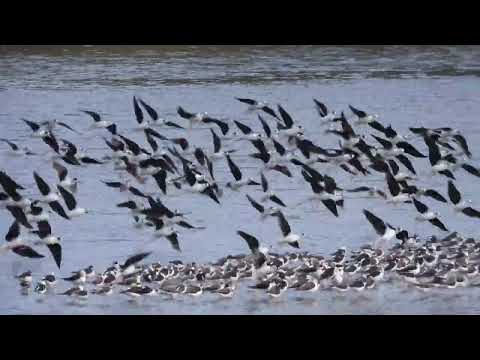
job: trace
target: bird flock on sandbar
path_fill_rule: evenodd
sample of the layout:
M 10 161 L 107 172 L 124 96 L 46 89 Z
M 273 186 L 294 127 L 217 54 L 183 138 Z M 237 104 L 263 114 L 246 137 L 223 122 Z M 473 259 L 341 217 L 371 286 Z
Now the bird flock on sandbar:
M 147 229 L 177 251 L 182 251 L 180 231 L 201 231 L 204 227 L 192 224 L 187 211 L 175 209 L 165 203 L 172 191 L 184 193 L 196 202 L 213 202 L 222 207 L 225 191 L 243 192 L 245 202 L 262 222 L 272 220 L 280 235 L 277 247 L 289 249 L 283 253 L 274 252 L 271 239 L 260 240 L 245 228 L 235 228 L 231 233 L 246 244 L 247 254 L 229 255 L 214 262 L 201 264 L 178 261 L 144 263 L 151 252 L 136 253 L 122 263 L 116 261 L 103 272 L 90 266 L 58 280 L 53 272 L 34 281 L 32 271 L 16 275 L 23 293 L 52 293 L 85 299 L 92 295 L 124 294 L 134 298 L 150 295 L 176 296 L 183 294 L 194 296 L 208 293 L 224 297 L 232 297 L 240 281 L 248 282 L 250 288 L 278 297 L 288 290 L 313 292 L 318 290 L 357 291 L 374 288 L 382 282 L 401 281 L 421 290 L 478 285 L 480 277 L 480 242 L 449 229 L 448 221 L 435 210 L 434 202 L 451 203 L 452 212 L 478 219 L 480 214 L 455 185 L 455 173 L 459 170 L 480 178 L 480 170 L 471 163 L 472 155 L 466 140 L 459 130 L 448 127 L 435 128 L 411 127 L 408 135 L 401 135 L 390 125 L 386 126 L 379 117 L 349 105 L 348 113 L 332 111 L 315 98 L 312 107 L 319 115 L 317 126 L 324 129 L 324 133 L 338 139 L 338 148 L 326 148 L 307 135 L 303 126 L 281 105 L 272 106 L 267 103 L 245 98 L 235 98 L 246 106 L 251 122 L 215 117 L 178 106 L 176 121 L 164 120 L 151 104 L 134 95 L 133 102 L 134 130 L 122 131 L 119 125 L 91 109 L 80 111 L 81 121 L 91 121 L 90 131 L 102 132 L 106 155 L 96 158 L 58 133 L 68 130 L 72 134 L 81 134 L 64 122 L 53 120 L 41 122 L 21 119 L 30 135 L 47 146 L 49 165 L 31 173 L 36 189 L 27 189 L 5 172 L 0 170 L 0 207 L 13 219 L 0 252 L 27 258 L 46 258 L 46 248 L 60 270 L 62 263 L 62 246 L 68 246 L 68 239 L 63 239 L 51 228 L 49 220 L 53 216 L 74 223 L 77 216 L 91 216 L 88 209 L 81 207 L 81 183 L 77 177 L 87 166 L 111 167 L 111 178 L 98 180 L 100 185 L 127 195 L 128 201 L 119 201 L 116 207 L 124 210 L 136 229 Z M 444 239 L 432 236 L 423 239 L 401 227 L 392 225 L 366 207 L 362 214 L 372 227 L 372 243 L 348 252 L 345 246 L 326 256 L 311 253 L 303 247 L 305 234 L 291 227 L 286 210 L 293 205 L 285 195 L 273 190 L 268 177 L 300 178 L 310 195 L 305 201 L 314 202 L 327 209 L 322 220 L 343 215 L 346 193 L 363 195 L 410 209 L 416 220 L 425 222 L 445 233 Z M 376 176 L 385 179 L 385 186 L 361 186 L 345 189 L 331 176 L 332 167 L 342 170 L 359 180 Z M 419 188 L 415 184 L 419 178 L 414 163 L 430 162 L 431 175 L 445 178 L 445 189 Z M 239 150 L 231 147 L 239 142 L 259 167 L 254 177 L 246 176 L 238 164 Z M 40 155 L 7 139 L 0 139 L 13 156 L 34 157 Z M 210 144 L 192 144 L 189 133 L 195 127 L 209 131 L 212 140 Z M 214 169 L 221 162 L 228 168 L 227 179 L 217 180 Z M 48 183 L 45 179 L 47 171 L 55 171 L 58 181 Z M 57 280 L 72 284 L 72 288 L 57 290 Z M 421 139 L 427 147 L 419 150 L 411 143 Z M 132 133 L 143 134 L 144 142 L 132 141 Z M 180 136 L 164 136 L 174 129 Z M 26 190 L 36 191 L 37 195 L 25 195 Z M 147 192 L 149 183 L 156 189 Z

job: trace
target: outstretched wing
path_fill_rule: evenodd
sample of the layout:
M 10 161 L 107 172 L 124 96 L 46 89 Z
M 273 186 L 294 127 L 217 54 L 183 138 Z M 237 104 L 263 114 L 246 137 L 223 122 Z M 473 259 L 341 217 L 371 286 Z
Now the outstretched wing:
M 367 219 L 375 230 L 378 235 L 382 236 L 385 234 L 386 230 L 386 226 L 383 220 L 382 220 L 376 216 L 372 213 L 365 209 L 364 208 L 363 212 Z
M 257 238 L 247 233 L 240 230 L 236 233 L 240 236 L 246 241 L 248 246 L 252 252 L 254 254 L 258 253 L 259 246 L 260 246 L 259 242 Z

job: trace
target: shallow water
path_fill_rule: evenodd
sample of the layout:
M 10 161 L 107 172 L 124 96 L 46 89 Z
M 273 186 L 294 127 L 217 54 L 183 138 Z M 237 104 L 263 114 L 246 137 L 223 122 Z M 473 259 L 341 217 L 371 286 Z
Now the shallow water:
M 80 113 L 79 109 L 91 109 L 118 123 L 120 130 L 126 132 L 135 125 L 131 96 L 137 95 L 156 108 L 162 116 L 182 124 L 174 110 L 179 104 L 192 111 L 208 111 L 211 115 L 241 120 L 260 131 L 260 123 L 233 97 L 249 97 L 282 104 L 294 119 L 305 127 L 307 137 L 324 147 L 336 146 L 336 139 L 324 135 L 312 102 L 313 96 L 340 112 L 350 104 L 380 115 L 383 123 L 405 133 L 410 125 L 431 127 L 452 126 L 464 131 L 474 157 L 471 162 L 478 167 L 477 155 L 480 151 L 478 115 L 480 111 L 480 46 L 383 47 L 259 46 L 188 47 L 184 46 L 35 47 L 29 48 L 0 46 L 0 121 L 1 137 L 30 144 L 34 150 L 45 152 L 47 148 L 41 141 L 29 139 L 29 129 L 20 121 L 22 117 L 36 121 L 55 118 L 66 122 L 82 132 L 80 136 L 61 129 L 58 135 L 80 145 L 92 156 L 101 157 L 107 150 L 102 139 L 103 131 L 86 131 L 92 121 Z M 54 217 L 51 226 L 62 238 L 64 250 L 62 269 L 59 273 L 49 256 L 40 261 L 28 261 L 10 254 L 0 257 L 1 314 L 47 313 L 112 314 L 116 313 L 167 314 L 269 314 L 478 313 L 478 289 L 464 289 L 426 292 L 388 285 L 361 294 L 324 291 L 306 295 L 288 292 L 281 299 L 269 300 L 266 294 L 242 288 L 230 301 L 208 295 L 193 299 L 148 298 L 133 304 L 121 296 L 102 298 L 92 296 L 84 305 L 72 304 L 60 297 L 46 297 L 40 303 L 37 296 L 20 296 L 14 275 L 31 268 L 38 277 L 50 271 L 63 275 L 91 264 L 101 269 L 140 250 L 153 250 L 150 260 L 213 261 L 226 254 L 246 253 L 248 248 L 235 232 L 241 228 L 269 244 L 275 244 L 281 233 L 274 219 L 261 223 L 245 198 L 246 190 L 235 193 L 226 190 L 220 206 L 205 198 L 194 198 L 175 191 L 164 200 L 167 206 L 189 212 L 190 223 L 208 227 L 202 231 L 182 230 L 179 237 L 182 253 L 174 252 L 165 240 L 153 240 L 147 232 L 134 229 L 127 211 L 114 207 L 126 196 L 101 184 L 98 180 L 116 180 L 110 166 L 69 169 L 82 180 L 77 197 L 80 205 L 92 209 L 92 213 L 70 222 Z M 297 169 L 291 168 L 296 174 L 292 179 L 268 173 L 268 179 L 289 207 L 285 212 L 294 231 L 306 233 L 303 249 L 326 255 L 340 246 L 355 248 L 373 240 L 374 233 L 360 209 L 367 208 L 390 222 L 422 235 L 441 234 L 429 224 L 415 223 L 415 209 L 407 205 L 392 208 L 380 200 L 348 199 L 338 220 L 320 206 L 309 204 L 294 207 L 309 194 Z M 51 183 L 56 179 L 49 163 L 37 157 L 13 159 L 5 155 L 6 145 L 0 144 L 0 164 L 13 178 L 36 193 L 31 171 L 36 170 Z M 440 212 L 447 227 L 468 236 L 478 236 L 478 220 L 455 215 L 449 207 L 434 201 L 424 201 Z M 480 179 L 459 170 L 456 183 L 462 194 L 480 207 Z M 446 179 L 430 176 L 428 159 L 420 159 L 413 162 L 422 180 L 417 183 L 433 187 L 446 196 Z M 335 169 L 320 167 L 321 171 L 334 176 L 342 188 L 383 181 L 379 175 L 353 178 Z M 233 157 L 246 175 L 257 177 L 257 162 L 244 156 L 254 148 L 240 142 L 227 145 L 240 150 Z M 209 151 L 213 148 L 209 130 L 194 130 L 190 137 Z M 223 160 L 215 164 L 215 173 L 222 183 L 231 179 Z M 7 233 L 11 218 L 3 209 L 0 213 L 0 233 Z M 181 136 L 183 131 L 159 129 L 165 136 Z M 143 143 L 143 134 L 132 132 L 131 138 Z M 249 188 L 248 193 L 258 199 L 260 192 Z M 415 142 L 424 153 L 425 145 Z M 60 290 L 68 285 L 59 283 Z

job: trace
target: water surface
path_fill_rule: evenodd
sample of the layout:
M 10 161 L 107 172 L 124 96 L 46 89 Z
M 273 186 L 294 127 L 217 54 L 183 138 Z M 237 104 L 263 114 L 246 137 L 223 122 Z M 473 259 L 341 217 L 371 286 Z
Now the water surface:
M 409 126 L 454 126 L 465 132 L 474 156 L 472 163 L 478 166 L 476 154 L 480 151 L 478 115 L 480 111 L 480 46 L 371 46 L 367 47 L 299 46 L 45 46 L 25 47 L 0 46 L 0 136 L 27 143 L 40 152 L 46 152 L 46 144 L 28 138 L 29 129 L 20 121 L 22 117 L 36 121 L 56 118 L 72 125 L 83 134 L 76 135 L 60 129 L 59 135 L 81 146 L 91 155 L 101 157 L 107 150 L 102 139 L 104 132 L 87 132 L 91 120 L 80 113 L 79 109 L 91 109 L 114 121 L 135 140 L 144 143 L 143 134 L 130 131 L 135 124 L 132 106 L 132 95 L 139 96 L 156 108 L 164 117 L 182 123 L 174 111 L 179 104 L 192 111 L 208 111 L 211 115 L 240 120 L 260 131 L 260 123 L 233 97 L 249 97 L 282 104 L 306 130 L 307 137 L 324 147 L 336 146 L 336 139 L 324 135 L 311 99 L 316 97 L 338 111 L 347 109 L 350 104 L 380 115 L 383 123 L 405 133 Z M 92 214 L 69 222 L 54 217 L 51 228 L 63 238 L 64 262 L 60 274 L 64 276 L 90 264 L 103 268 L 140 250 L 153 250 L 151 259 L 166 262 L 173 259 L 201 262 L 211 261 L 230 253 L 244 253 L 249 250 L 235 232 L 240 229 L 250 232 L 269 244 L 275 244 L 281 232 L 274 220 L 260 223 L 245 198 L 245 189 L 238 193 L 226 191 L 220 206 L 205 198 L 194 198 L 174 191 L 165 200 L 167 206 L 190 212 L 189 218 L 193 224 L 207 226 L 205 231 L 180 231 L 182 253 L 176 253 L 165 240 L 153 240 L 148 232 L 133 229 L 128 213 L 114 206 L 125 199 L 124 195 L 103 186 L 98 180 L 116 180 L 110 166 L 70 169 L 82 180 L 77 197 L 80 204 L 93 210 Z M 46 298 L 41 303 L 36 296 L 22 297 L 12 276 L 30 268 L 39 276 L 51 271 L 59 273 L 49 256 L 41 261 L 27 261 L 10 254 L 0 258 L 1 314 L 50 313 L 224 314 L 413 313 L 478 313 L 478 289 L 465 289 L 425 293 L 390 285 L 362 294 L 323 292 L 307 295 L 288 292 L 285 297 L 272 302 L 265 294 L 243 289 L 231 300 L 219 300 L 211 295 L 177 301 L 161 298 L 145 299 L 144 303 L 131 305 L 123 297 L 97 298 L 92 295 L 85 306 L 70 305 L 61 297 Z M 382 215 L 387 221 L 423 235 L 440 234 L 429 224 L 414 222 L 415 210 L 409 206 L 392 207 L 379 200 L 347 199 L 341 216 L 337 220 L 321 206 L 300 203 L 309 193 L 297 170 L 293 179 L 269 173 L 267 178 L 289 206 L 286 212 L 293 230 L 308 234 L 303 246 L 308 251 L 326 254 L 343 245 L 356 248 L 372 240 L 374 233 L 360 211 L 365 208 Z M 51 183 L 56 175 L 47 161 L 36 158 L 11 159 L 2 152 L 7 148 L 2 144 L 0 155 L 1 167 L 22 184 L 34 190 L 32 171 L 36 170 Z M 437 202 L 425 201 L 440 212 L 448 227 L 468 236 L 478 236 L 478 221 L 453 214 L 450 208 Z M 332 168 L 320 168 L 345 188 L 383 182 L 379 176 L 353 178 Z M 480 180 L 464 172 L 458 172 L 457 185 L 464 195 L 480 206 Z M 446 179 L 430 176 L 428 159 L 414 162 L 422 179 L 418 184 L 433 187 L 446 196 Z M 239 150 L 234 158 L 247 176 L 257 176 L 257 163 L 245 156 L 253 147 L 235 143 L 230 146 Z M 193 142 L 210 151 L 213 147 L 209 130 L 194 130 L 191 136 Z M 223 161 L 215 165 L 215 172 L 221 183 L 231 179 Z M 1 234 L 6 233 L 12 219 L 2 210 L 0 220 Z M 179 136 L 183 133 L 175 130 L 160 130 L 166 136 Z M 261 193 L 251 189 L 247 192 L 258 198 Z M 415 142 L 423 152 L 427 150 L 420 142 Z

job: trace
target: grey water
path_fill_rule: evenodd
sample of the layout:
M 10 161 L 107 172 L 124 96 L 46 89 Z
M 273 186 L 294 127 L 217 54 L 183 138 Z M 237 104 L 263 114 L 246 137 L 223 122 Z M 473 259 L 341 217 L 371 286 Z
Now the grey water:
M 32 147 L 41 156 L 24 158 L 8 157 L 6 144 L 0 144 L 0 167 L 29 190 L 27 194 L 38 195 L 32 176 L 33 169 L 52 184 L 56 180 L 44 142 L 29 137 L 30 130 L 20 119 L 39 121 L 56 118 L 69 124 L 82 134 L 58 130 L 59 137 L 67 139 L 82 147 L 89 155 L 100 158 L 109 151 L 101 138 L 107 134 L 101 130 L 88 130 L 92 120 L 79 110 L 93 110 L 118 124 L 120 130 L 147 147 L 142 133 L 132 131 L 135 124 L 132 102 L 133 94 L 141 97 L 167 119 L 184 124 L 175 112 L 178 105 L 195 112 L 206 111 L 213 116 L 239 120 L 260 131 L 260 122 L 233 97 L 247 97 L 282 104 L 298 123 L 304 125 L 306 137 L 324 147 L 336 147 L 337 139 L 324 133 L 313 105 L 314 96 L 335 111 L 347 110 L 349 104 L 379 115 L 382 124 L 390 124 L 400 133 L 407 134 L 409 126 L 454 127 L 464 132 L 473 154 L 472 164 L 479 167 L 480 139 L 480 46 L 100 46 L 0 46 L 0 136 Z M 73 304 L 60 296 L 22 296 L 13 276 L 31 268 L 36 279 L 49 272 L 64 276 L 89 265 L 102 269 L 139 251 L 153 251 L 148 260 L 166 262 L 177 259 L 187 262 L 209 262 L 228 254 L 247 253 L 249 249 L 235 231 L 244 230 L 275 247 L 281 232 L 274 218 L 261 223 L 245 197 L 246 193 L 259 198 L 260 189 L 243 189 L 238 192 L 225 191 L 219 206 L 207 198 L 190 196 L 175 190 L 163 200 L 168 207 L 188 212 L 189 222 L 207 229 L 195 231 L 181 230 L 179 236 L 182 252 L 178 253 L 163 239 L 154 239 L 148 231 L 134 229 L 129 213 L 116 207 L 127 196 L 103 185 L 99 180 L 118 180 L 110 165 L 68 168 L 80 181 L 77 199 L 81 206 L 91 209 L 91 214 L 69 221 L 53 216 L 51 223 L 54 232 L 61 236 L 64 251 L 62 269 L 58 270 L 49 255 L 39 260 L 28 260 L 9 253 L 0 257 L 0 314 L 475 314 L 480 312 L 478 288 L 438 290 L 425 293 L 408 287 L 385 285 L 361 294 L 321 291 L 306 295 L 288 291 L 281 299 L 272 300 L 263 292 L 259 293 L 242 286 L 232 299 L 219 299 L 208 294 L 197 298 L 149 298 L 134 304 L 117 294 L 104 298 L 93 295 L 83 304 Z M 310 193 L 297 169 L 290 167 L 295 176 L 291 179 L 277 173 L 267 173 L 267 179 L 289 207 L 284 211 L 294 231 L 306 233 L 303 250 L 326 255 L 343 245 L 352 250 L 372 241 L 376 235 L 360 210 L 367 208 L 391 223 L 424 236 L 442 234 L 429 224 L 415 222 L 416 210 L 410 205 L 391 206 L 382 201 L 349 196 L 339 218 L 335 218 L 322 206 L 303 202 Z M 478 237 L 479 220 L 457 215 L 447 205 L 426 200 L 427 204 L 439 212 L 447 227 L 464 235 Z M 247 176 L 258 177 L 258 162 L 246 156 L 254 148 L 242 142 L 225 142 L 226 147 L 239 150 L 232 156 Z M 335 177 L 341 187 L 348 188 L 366 184 L 384 185 L 379 175 L 353 177 L 337 169 L 320 166 L 320 170 Z M 415 159 L 414 164 L 419 174 L 419 185 L 433 187 L 446 197 L 446 178 L 431 176 L 428 159 Z M 458 170 L 456 184 L 464 196 L 480 208 L 480 179 Z M 187 137 L 210 152 L 213 146 L 209 129 L 194 129 Z M 221 183 L 231 180 L 225 161 L 215 162 L 215 173 Z M 11 223 L 11 215 L 0 209 L 0 233 L 3 238 Z M 182 130 L 158 129 L 162 134 L 172 137 L 185 135 Z M 428 152 L 420 140 L 415 144 L 423 153 Z M 66 289 L 69 284 L 59 282 L 58 289 Z M 156 188 L 150 181 L 145 188 L 152 190 Z

